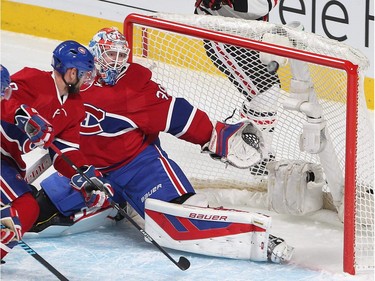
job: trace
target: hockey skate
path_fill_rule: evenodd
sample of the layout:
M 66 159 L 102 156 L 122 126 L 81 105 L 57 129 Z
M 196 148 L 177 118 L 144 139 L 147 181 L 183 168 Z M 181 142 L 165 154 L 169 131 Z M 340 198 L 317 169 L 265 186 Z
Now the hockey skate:
M 267 250 L 267 254 L 268 260 L 274 263 L 286 263 L 290 261 L 294 251 L 293 247 L 287 245 L 283 238 L 276 237 L 270 234 L 269 237 L 269 241 Z

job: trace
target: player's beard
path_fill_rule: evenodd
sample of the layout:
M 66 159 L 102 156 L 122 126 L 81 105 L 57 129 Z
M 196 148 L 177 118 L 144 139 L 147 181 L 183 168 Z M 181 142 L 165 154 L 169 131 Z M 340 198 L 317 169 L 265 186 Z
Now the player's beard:
M 63 80 L 65 84 L 68 88 L 68 94 L 78 94 L 80 91 L 80 87 L 78 87 L 78 85 L 80 81 L 78 77 L 78 76 L 77 74 L 76 79 L 77 81 L 73 84 L 71 84 L 67 83 L 65 79 L 64 78 L 63 76 Z
M 77 87 L 78 83 L 74 84 L 68 85 L 68 93 L 71 94 L 78 94 L 80 91 L 80 87 Z

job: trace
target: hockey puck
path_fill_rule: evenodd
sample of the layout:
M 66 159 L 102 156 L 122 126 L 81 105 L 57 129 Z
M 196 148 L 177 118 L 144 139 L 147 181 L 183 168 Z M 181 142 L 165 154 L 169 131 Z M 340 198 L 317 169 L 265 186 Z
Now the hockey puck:
M 267 64 L 267 71 L 272 74 L 275 74 L 277 71 L 279 67 L 279 63 L 275 61 L 271 61 L 271 62 Z

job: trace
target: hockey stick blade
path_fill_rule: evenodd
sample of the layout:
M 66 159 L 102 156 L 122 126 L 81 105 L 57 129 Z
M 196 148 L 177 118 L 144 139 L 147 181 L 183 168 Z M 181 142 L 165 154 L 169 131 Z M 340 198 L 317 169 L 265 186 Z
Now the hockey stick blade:
M 66 155 L 62 153 L 60 149 L 53 144 L 51 144 L 50 147 L 53 150 L 68 164 L 88 182 L 93 186 L 94 186 L 99 190 L 103 192 L 107 195 L 107 198 L 113 208 L 114 208 L 122 215 L 135 227 L 143 234 L 146 239 L 147 239 L 156 247 L 171 261 L 176 265 L 183 271 L 189 268 L 190 264 L 189 260 L 184 257 L 180 257 L 178 262 L 174 259 L 140 226 L 122 209 L 118 203 L 114 202 L 106 192 L 106 191 L 103 187 L 99 185 L 94 182 L 73 163 Z
M 188 269 L 190 266 L 190 261 L 186 258 L 182 256 L 179 259 L 178 264 L 179 268 L 184 271 Z
M 178 262 L 169 255 L 153 238 L 136 223 L 121 207 L 110 198 L 108 196 L 108 200 L 113 208 L 114 208 L 130 222 L 135 227 L 144 235 L 144 237 L 148 240 L 156 247 L 171 261 L 180 268 L 180 269 L 184 271 L 190 267 L 190 264 L 189 260 L 182 256 L 180 257 Z M 98 187 L 100 190 L 102 189 Z

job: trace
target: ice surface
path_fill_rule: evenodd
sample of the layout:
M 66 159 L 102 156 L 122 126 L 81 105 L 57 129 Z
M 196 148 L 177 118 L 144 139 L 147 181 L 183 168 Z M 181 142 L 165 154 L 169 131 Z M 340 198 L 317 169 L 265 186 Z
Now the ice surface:
M 275 214 L 266 210 L 261 211 L 272 216 L 273 220 L 272 233 L 283 238 L 297 250 L 290 264 L 284 265 L 207 257 L 165 249 L 177 260 L 182 255 L 190 260 L 192 266 L 186 271 L 181 271 L 155 247 L 151 244 L 144 242 L 143 235 L 130 224 L 124 221 L 102 227 L 94 231 L 56 238 L 32 239 L 25 238 L 26 243 L 70 280 L 132 280 L 136 281 L 145 280 L 200 280 L 236 281 L 247 280 L 263 281 L 304 280 L 340 281 L 345 280 L 374 280 L 373 272 L 352 276 L 342 273 L 343 245 L 343 227 L 335 213 L 325 210 L 320 211 L 311 216 L 295 217 Z M 35 67 L 45 70 L 50 70 L 51 52 L 59 42 L 5 31 L 1 31 L 1 62 L 12 74 L 25 66 Z M 30 280 L 58 280 L 46 268 L 20 247 L 16 247 L 6 258 L 6 264 L 1 265 L 1 280 L 17 281 Z M 246 193 L 238 195 L 238 191 L 229 192 L 225 190 L 226 202 L 219 202 L 229 208 L 234 203 L 243 209 L 253 210 L 246 206 Z M 24 158 L 31 164 L 41 155 L 37 150 Z M 203 190 L 209 194 L 212 201 L 216 198 L 212 190 Z

